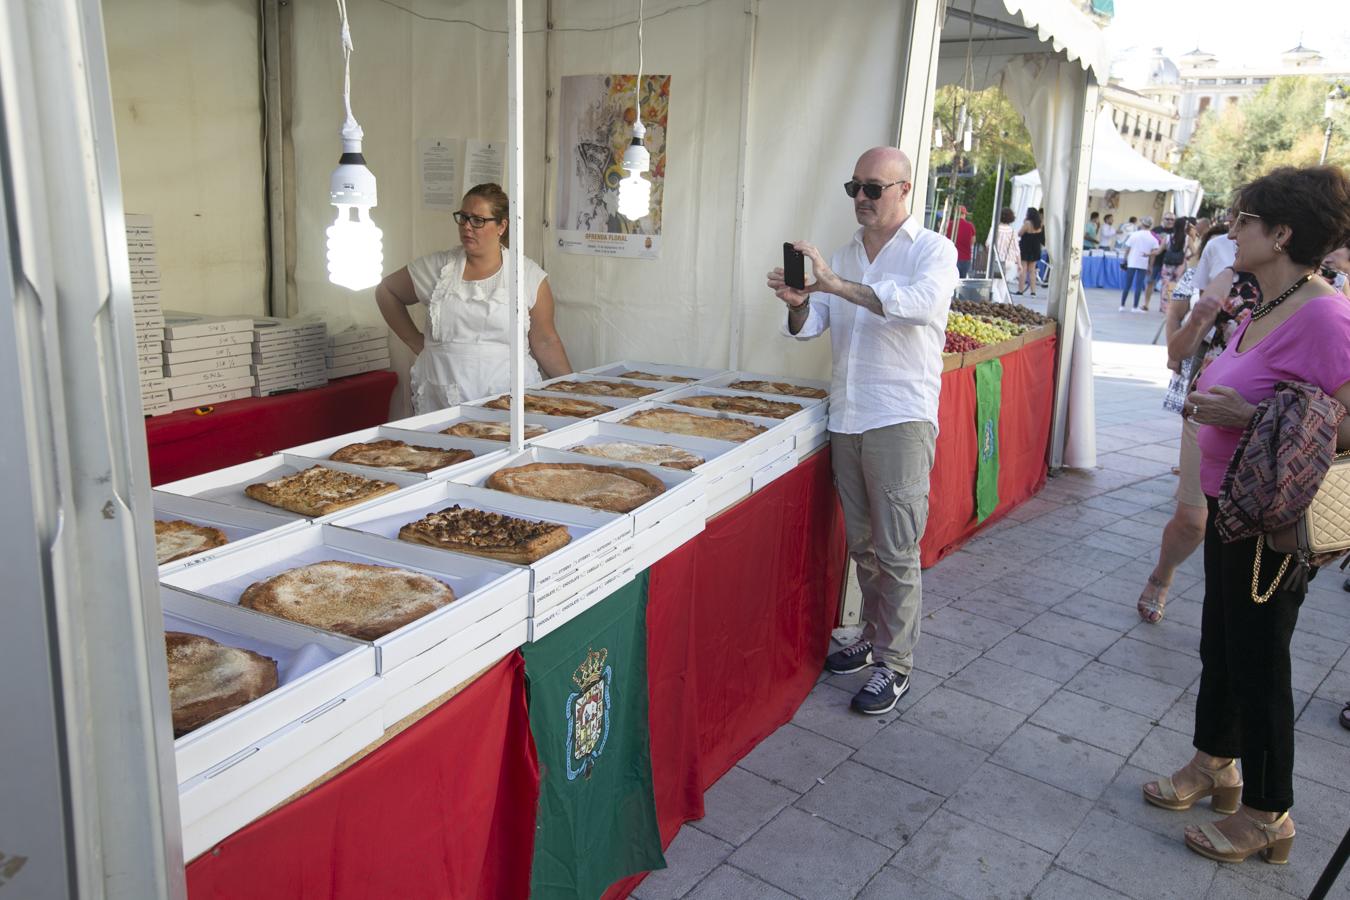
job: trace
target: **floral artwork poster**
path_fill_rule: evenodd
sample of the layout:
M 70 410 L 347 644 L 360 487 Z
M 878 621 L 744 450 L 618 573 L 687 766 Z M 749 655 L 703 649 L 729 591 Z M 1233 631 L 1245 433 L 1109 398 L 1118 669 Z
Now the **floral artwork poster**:
M 641 91 L 641 117 L 646 130 L 645 145 L 651 156 L 650 170 L 644 175 L 652 184 L 650 214 L 635 222 L 618 215 L 618 186 L 625 173 L 620 164 L 630 142 L 635 115 L 634 90 L 637 75 L 630 74 L 564 76 L 561 81 L 557 221 L 557 242 L 562 251 L 575 254 L 656 259 L 660 254 L 666 157 L 666 139 L 671 76 L 643 73 Z

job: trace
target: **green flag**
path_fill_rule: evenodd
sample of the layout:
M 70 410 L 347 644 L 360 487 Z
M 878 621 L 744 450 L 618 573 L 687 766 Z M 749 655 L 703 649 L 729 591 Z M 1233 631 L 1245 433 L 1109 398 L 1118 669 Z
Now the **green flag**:
M 977 364 L 975 371 L 976 401 L 976 431 L 978 446 L 977 468 L 975 489 L 977 521 L 983 521 L 994 512 L 998 505 L 999 445 L 999 424 L 1001 401 L 1001 383 L 1003 368 L 998 358 Z
M 542 639 L 523 648 L 529 696 L 529 715 L 541 770 L 541 786 L 531 884 L 531 898 L 594 900 L 617 879 L 644 871 L 665 868 L 656 816 L 651 772 L 646 655 L 646 612 L 648 576 L 645 572 L 588 611 Z

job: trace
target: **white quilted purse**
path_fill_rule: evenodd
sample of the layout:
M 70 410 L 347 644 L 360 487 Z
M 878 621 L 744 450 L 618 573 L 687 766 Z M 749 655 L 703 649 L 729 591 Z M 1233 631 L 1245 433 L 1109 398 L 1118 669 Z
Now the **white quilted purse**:
M 1326 564 L 1350 549 L 1350 451 L 1336 454 L 1312 502 L 1298 522 L 1276 533 L 1266 535 L 1265 544 L 1272 550 L 1286 555 L 1274 580 L 1267 591 L 1263 593 L 1258 590 L 1261 556 L 1260 551 L 1255 556 L 1252 585 L 1252 599 L 1259 604 L 1269 600 L 1283 580 L 1291 559 L 1296 559 L 1306 580 L 1306 568 Z

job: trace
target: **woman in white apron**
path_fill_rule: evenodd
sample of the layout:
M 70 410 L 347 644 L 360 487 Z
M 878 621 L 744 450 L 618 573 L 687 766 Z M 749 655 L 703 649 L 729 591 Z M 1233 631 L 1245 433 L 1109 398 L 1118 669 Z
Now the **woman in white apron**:
M 470 189 L 455 216 L 462 246 L 421 257 L 385 278 L 376 290 L 376 300 L 387 325 L 417 356 L 410 373 L 413 408 L 418 415 L 509 390 L 510 375 L 509 294 L 510 260 L 502 251 L 508 244 L 508 198 L 497 184 L 483 184 Z M 551 378 L 573 372 L 553 321 L 553 298 L 545 272 L 534 262 L 526 257 L 521 276 L 529 310 L 525 384 L 542 380 L 541 370 Z M 427 305 L 427 334 L 419 333 L 406 308 L 419 302 Z

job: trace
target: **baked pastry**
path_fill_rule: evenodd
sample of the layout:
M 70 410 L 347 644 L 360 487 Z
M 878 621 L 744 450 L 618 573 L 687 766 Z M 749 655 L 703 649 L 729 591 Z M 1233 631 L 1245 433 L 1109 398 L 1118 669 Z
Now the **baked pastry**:
M 761 393 L 769 393 L 815 399 L 828 399 L 828 392 L 823 389 L 792 384 L 783 382 L 756 380 L 741 380 L 730 383 L 727 388 Z
M 659 389 L 645 386 L 614 381 L 595 380 L 582 382 L 574 381 L 563 381 L 542 385 L 542 389 L 552 392 L 626 398 L 639 398 L 659 392 Z
M 638 380 L 667 382 L 674 383 L 691 383 L 698 380 L 692 377 L 670 374 L 657 374 L 640 371 L 626 371 L 615 377 Z
M 765 427 L 740 419 L 701 415 L 660 408 L 639 411 L 622 420 L 621 424 L 675 434 L 680 434 L 736 442 L 743 442 L 765 432 Z
M 664 444 L 650 444 L 622 441 L 580 444 L 567 448 L 573 452 L 629 462 L 638 462 L 685 470 L 690 470 L 706 462 L 704 458 L 684 449 Z
M 325 515 L 398 490 L 399 485 L 317 465 L 272 481 L 247 485 L 244 493 L 252 499 L 307 516 L 316 517 Z
M 573 398 L 555 398 L 529 394 L 525 394 L 525 411 L 533 414 L 581 418 L 586 418 L 612 411 L 613 407 L 585 400 Z M 502 395 L 484 404 L 484 407 L 501 410 L 510 410 L 510 395 Z
M 469 420 L 457 423 L 441 431 L 440 433 L 462 437 L 500 441 L 505 442 L 510 440 L 510 423 Z M 528 439 L 541 436 L 547 433 L 547 428 L 538 425 L 524 424 L 524 438 Z
M 155 520 L 156 557 L 158 566 L 228 543 L 228 539 L 224 533 L 213 527 L 197 525 L 183 520 Z
M 343 447 L 331 454 L 330 459 L 334 461 L 420 473 L 427 473 L 472 459 L 474 455 L 471 451 L 460 449 L 445 449 L 407 444 L 400 440 L 385 439 L 366 443 L 354 443 Z
M 329 560 L 292 569 L 250 585 L 239 598 L 240 606 L 322 629 L 369 641 L 379 638 L 448 604 L 456 599 L 450 587 L 433 577 L 401 568 L 334 560 Z
M 180 737 L 274 690 L 278 684 L 278 668 L 275 660 L 252 651 L 228 646 L 204 636 L 169 630 L 164 634 L 174 735 Z
M 784 419 L 798 412 L 803 408 L 800 404 L 783 401 L 776 401 L 741 395 L 732 396 L 712 395 L 702 395 L 674 400 L 674 404 L 697 408 L 708 409 L 717 411 Z
M 517 564 L 529 564 L 568 544 L 571 538 L 566 527 L 558 524 L 524 519 L 479 509 L 468 509 L 455 505 L 406 524 L 399 529 L 398 537 L 402 540 Z
M 501 469 L 493 473 L 486 482 L 487 487 L 505 492 L 547 500 L 559 501 L 614 512 L 630 512 L 664 492 L 665 486 L 658 478 L 643 470 L 634 468 L 573 463 L 533 463 L 520 466 Z

